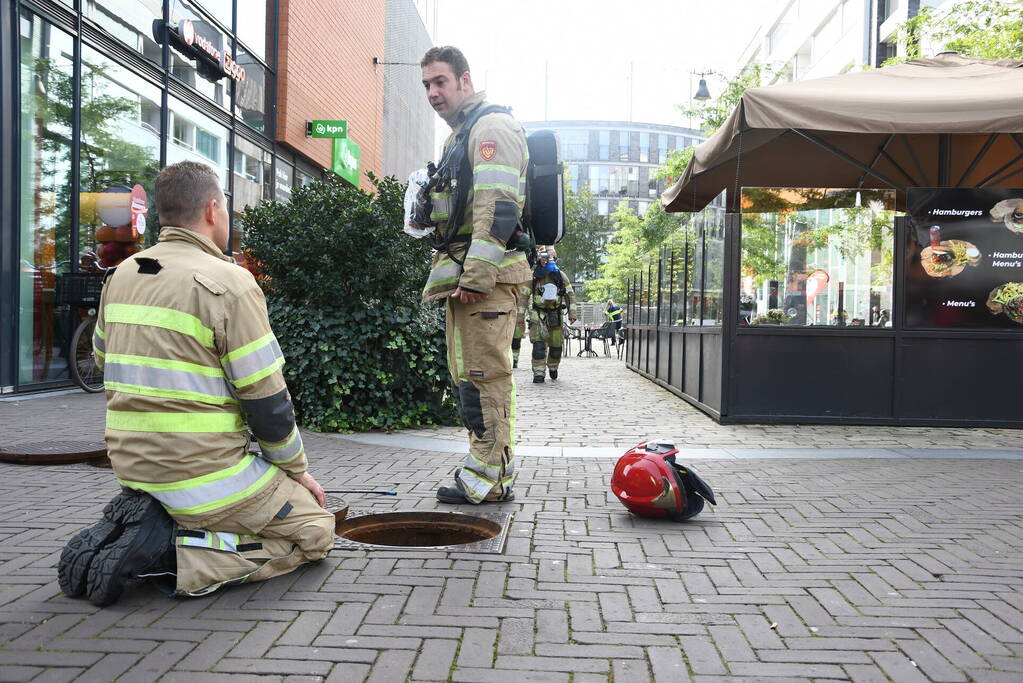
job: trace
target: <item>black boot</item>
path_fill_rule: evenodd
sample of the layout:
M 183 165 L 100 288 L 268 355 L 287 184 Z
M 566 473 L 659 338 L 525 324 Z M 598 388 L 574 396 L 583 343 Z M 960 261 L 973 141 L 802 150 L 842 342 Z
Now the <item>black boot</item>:
M 558 370 L 556 369 L 550 369 L 549 372 L 551 380 L 557 380 L 558 378 Z
M 117 538 L 99 551 L 93 559 L 88 578 L 88 599 L 97 606 L 111 605 L 118 600 L 128 582 L 135 579 L 141 574 L 165 570 L 174 546 L 175 524 L 157 500 L 146 494 L 140 494 L 132 500 L 125 501 L 115 512 L 123 525 L 123 531 Z
M 544 383 L 545 379 L 544 375 L 534 375 L 533 378 L 533 383 Z
M 94 558 L 100 550 L 117 539 L 123 531 L 125 525 L 138 517 L 140 501 L 144 500 L 141 494 L 125 488 L 105 506 L 100 520 L 91 526 L 81 530 L 70 539 L 63 549 L 58 566 L 58 579 L 61 590 L 69 597 L 79 597 L 85 594 L 90 568 Z

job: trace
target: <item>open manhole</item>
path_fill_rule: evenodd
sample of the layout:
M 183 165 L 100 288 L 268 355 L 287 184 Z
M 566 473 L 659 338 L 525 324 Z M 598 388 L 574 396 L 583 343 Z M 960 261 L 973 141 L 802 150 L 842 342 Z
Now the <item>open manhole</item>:
M 335 528 L 337 536 L 335 547 L 351 550 L 392 549 L 401 548 L 407 550 L 498 554 L 502 552 L 511 518 L 511 513 L 475 512 L 470 514 L 429 511 L 349 511 L 346 517 L 338 521 Z

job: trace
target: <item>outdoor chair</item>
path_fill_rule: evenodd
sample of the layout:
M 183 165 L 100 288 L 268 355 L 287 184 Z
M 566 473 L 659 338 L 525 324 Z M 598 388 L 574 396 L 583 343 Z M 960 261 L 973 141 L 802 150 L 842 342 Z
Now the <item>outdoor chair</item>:
M 572 340 L 577 340 L 581 345 L 584 338 L 582 328 L 578 328 L 564 323 L 563 328 L 563 351 L 564 355 L 571 355 L 571 344 Z
M 610 346 L 609 341 L 615 337 L 616 333 L 616 327 L 614 321 L 607 321 L 599 329 L 592 332 L 591 339 L 598 339 L 603 341 L 605 356 L 610 357 Z

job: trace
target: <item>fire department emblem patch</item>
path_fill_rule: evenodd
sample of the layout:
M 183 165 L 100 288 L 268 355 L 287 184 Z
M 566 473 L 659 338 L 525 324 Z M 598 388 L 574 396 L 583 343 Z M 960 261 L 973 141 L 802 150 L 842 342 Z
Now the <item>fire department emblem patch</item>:
M 497 149 L 496 142 L 491 140 L 481 141 L 479 149 L 481 158 L 486 161 L 492 160 L 495 157 Z

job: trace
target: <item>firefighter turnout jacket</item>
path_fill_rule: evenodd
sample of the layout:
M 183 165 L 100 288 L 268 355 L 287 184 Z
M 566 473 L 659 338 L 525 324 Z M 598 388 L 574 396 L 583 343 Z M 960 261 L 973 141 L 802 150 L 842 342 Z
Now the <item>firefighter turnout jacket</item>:
M 94 340 L 97 361 L 103 369 L 107 399 L 106 441 L 112 466 L 120 485 L 150 493 L 186 529 L 206 528 L 229 516 L 238 505 L 271 495 L 288 475 L 296 477 L 307 471 L 307 462 L 282 370 L 284 359 L 268 321 L 265 298 L 252 275 L 223 254 L 209 238 L 180 227 L 163 227 L 158 244 L 123 261 L 104 285 Z M 249 428 L 258 440 L 262 455 L 249 454 Z
M 472 186 L 468 192 L 463 220 L 456 233 L 463 241 L 453 241 L 449 248 L 461 265 L 445 251 L 435 253 L 431 272 L 423 292 L 423 302 L 443 299 L 458 287 L 479 293 L 490 294 L 496 283 L 521 283 L 530 280 L 530 269 L 523 251 L 505 249 L 516 228 L 524 205 L 528 154 L 524 129 L 511 115 L 495 112 L 483 116 L 472 126 L 466 148 L 466 161 L 472 165 Z M 452 192 L 435 192 L 431 194 L 432 206 L 431 220 L 437 225 L 438 234 L 444 234 L 453 203 Z M 445 153 L 453 143 L 466 118 L 477 106 L 486 106 L 484 92 L 478 92 L 464 101 L 457 115 L 457 121 L 444 146 Z

